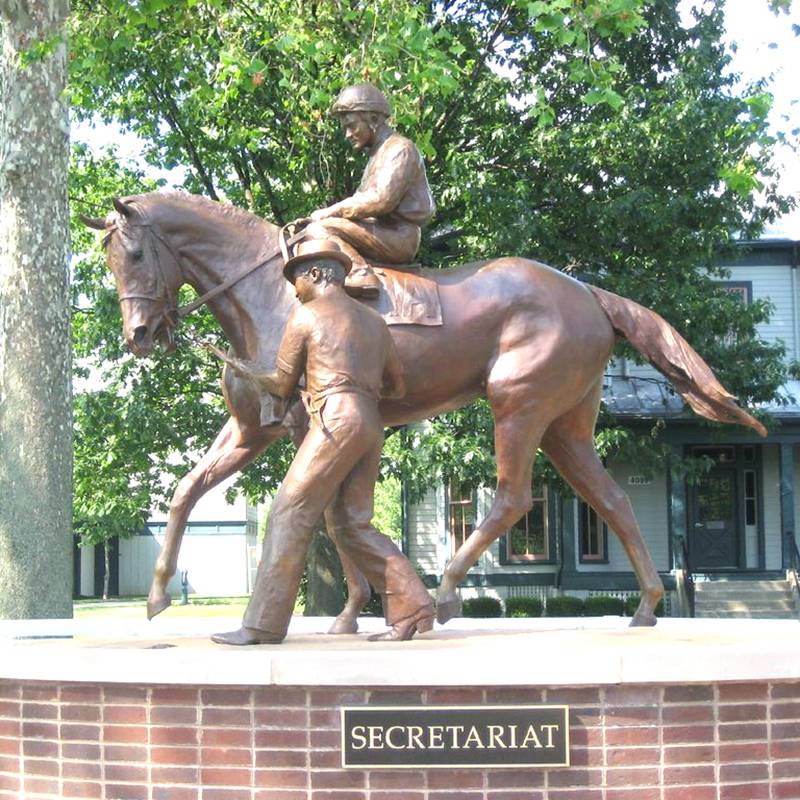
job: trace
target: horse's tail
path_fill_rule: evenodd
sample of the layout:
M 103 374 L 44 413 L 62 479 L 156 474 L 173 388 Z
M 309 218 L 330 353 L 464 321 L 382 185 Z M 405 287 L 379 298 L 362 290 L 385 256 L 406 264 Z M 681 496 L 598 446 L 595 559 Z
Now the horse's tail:
M 696 413 L 711 420 L 727 423 L 738 423 L 752 428 L 762 436 L 767 436 L 765 426 L 736 404 L 736 398 L 723 387 L 707 364 L 682 336 L 658 314 L 628 299 L 590 285 L 590 289 L 608 318 L 616 333 L 629 341 L 648 361 L 668 378 L 680 394 Z

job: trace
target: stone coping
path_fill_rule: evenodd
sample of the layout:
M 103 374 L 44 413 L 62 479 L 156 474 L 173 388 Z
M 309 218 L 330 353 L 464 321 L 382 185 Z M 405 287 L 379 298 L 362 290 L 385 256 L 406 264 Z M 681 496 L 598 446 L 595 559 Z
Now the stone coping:
M 213 644 L 208 637 L 212 632 L 237 628 L 241 619 L 224 617 L 174 620 L 165 615 L 150 623 L 125 620 L 46 620 L 0 621 L 0 680 L 66 681 L 154 685 L 297 686 L 467 686 L 660 684 L 800 680 L 800 624 L 795 620 L 661 619 L 655 628 L 628 629 L 626 619 L 615 617 L 571 619 L 458 619 L 405 643 L 369 643 L 364 634 L 385 628 L 381 619 L 363 619 L 358 635 L 326 636 L 330 618 L 294 618 L 286 641 L 282 645 L 235 648 Z

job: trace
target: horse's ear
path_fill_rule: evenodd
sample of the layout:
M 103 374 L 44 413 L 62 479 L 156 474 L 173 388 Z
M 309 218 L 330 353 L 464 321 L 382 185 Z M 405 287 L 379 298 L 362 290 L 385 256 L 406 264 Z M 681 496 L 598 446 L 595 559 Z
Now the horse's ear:
M 94 229 L 99 230 L 106 230 L 105 218 L 97 218 L 89 217 L 83 214 L 79 214 L 79 219 L 87 226 Z
M 133 208 L 125 203 L 119 198 L 115 197 L 112 201 L 113 205 L 115 209 L 120 215 L 124 217 L 130 217 L 133 213 Z

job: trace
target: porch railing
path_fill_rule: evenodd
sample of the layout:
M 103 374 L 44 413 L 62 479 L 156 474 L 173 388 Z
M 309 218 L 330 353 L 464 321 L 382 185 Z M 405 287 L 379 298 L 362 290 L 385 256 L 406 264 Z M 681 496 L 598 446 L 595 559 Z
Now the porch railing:
M 792 532 L 787 532 L 787 540 L 789 559 L 789 570 L 793 576 L 795 590 L 800 597 L 800 550 Z
M 678 577 L 680 591 L 689 617 L 695 617 L 695 587 L 692 570 L 689 557 L 688 545 L 685 537 L 681 537 L 681 568 Z

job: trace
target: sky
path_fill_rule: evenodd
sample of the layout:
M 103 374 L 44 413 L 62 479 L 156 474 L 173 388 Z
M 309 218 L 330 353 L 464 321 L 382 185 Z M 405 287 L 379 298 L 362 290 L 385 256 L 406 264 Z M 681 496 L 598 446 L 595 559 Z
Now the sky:
M 769 11 L 767 0 L 727 0 L 726 9 L 727 42 L 736 46 L 731 68 L 742 75 L 743 81 L 748 82 L 771 76 L 772 81 L 769 89 L 776 98 L 770 120 L 774 130 L 789 131 L 800 128 L 800 90 L 797 78 L 799 58 L 800 38 L 792 31 L 792 24 L 800 26 L 800 0 L 795 0 L 790 14 L 776 15 Z M 73 138 L 97 146 L 112 141 L 117 144 L 119 156 L 142 164 L 141 144 L 134 135 L 121 132 L 107 126 L 99 125 L 92 129 L 88 124 L 74 124 Z M 780 190 L 800 199 L 800 154 L 789 147 L 781 147 L 777 156 L 781 171 Z M 800 240 L 800 208 L 774 222 L 763 234 L 764 238 L 788 238 Z M 170 172 L 148 168 L 148 174 L 166 179 L 170 185 L 181 185 L 185 171 L 180 168 Z M 692 6 L 702 4 L 702 0 L 682 0 L 682 11 L 687 15 Z
M 737 50 L 733 57 L 732 68 L 741 74 L 744 80 L 749 81 L 772 75 L 773 79 L 770 89 L 775 99 L 770 121 L 775 130 L 789 131 L 800 128 L 800 82 L 798 76 L 800 38 L 793 33 L 792 24 L 800 26 L 800 0 L 795 0 L 791 13 L 776 15 L 768 10 L 767 0 L 728 0 L 726 8 L 726 29 L 729 43 L 735 43 Z M 780 186 L 783 191 L 800 199 L 800 154 L 785 146 L 778 154 L 782 177 Z M 800 241 L 800 208 L 778 220 L 764 235 L 765 238 L 791 238 Z

